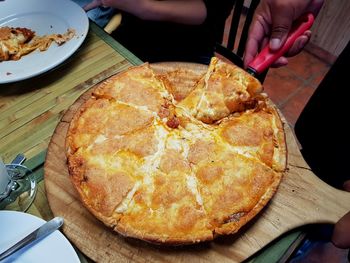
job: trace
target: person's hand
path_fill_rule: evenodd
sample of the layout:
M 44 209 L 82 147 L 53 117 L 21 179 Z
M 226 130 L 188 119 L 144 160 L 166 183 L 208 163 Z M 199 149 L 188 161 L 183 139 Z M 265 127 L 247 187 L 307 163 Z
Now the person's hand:
M 117 0 L 119 1 L 111 0 L 94 0 L 89 3 L 82 8 L 86 11 L 87 11 L 91 10 L 100 6 L 107 7 L 112 7 L 128 12 L 131 10 L 139 9 L 145 2 L 144 0 Z
M 206 6 L 202 0 L 161 0 L 163 1 L 155 0 L 91 0 L 93 1 L 83 7 L 86 12 L 100 6 L 107 7 L 111 7 L 121 11 L 123 11 L 145 20 L 174 22 L 184 24 L 197 25 L 203 23 L 206 18 L 207 14 Z
M 84 6 L 83 8 L 85 11 L 89 11 L 103 5 L 102 2 L 102 0 L 94 0 Z
M 350 212 L 349 212 L 345 215 L 336 223 L 332 237 L 332 241 L 334 245 L 340 248 L 344 248 L 346 249 L 350 248 Z M 345 190 L 350 192 L 350 180 L 349 180 L 344 183 L 344 188 Z
M 278 50 L 284 43 L 291 28 L 293 22 L 303 14 L 307 12 L 312 12 L 316 17 L 323 4 L 324 0 L 262 0 L 256 10 L 253 19 L 248 36 L 247 43 L 245 50 L 244 61 L 244 65 L 247 66 L 264 46 L 268 44 L 271 50 Z M 311 31 L 308 30 L 296 40 L 290 49 L 286 54 L 286 56 L 293 56 L 297 54 L 302 50 L 309 40 L 311 36 Z M 286 57 L 281 57 L 271 66 L 276 67 L 285 65 L 289 62 Z

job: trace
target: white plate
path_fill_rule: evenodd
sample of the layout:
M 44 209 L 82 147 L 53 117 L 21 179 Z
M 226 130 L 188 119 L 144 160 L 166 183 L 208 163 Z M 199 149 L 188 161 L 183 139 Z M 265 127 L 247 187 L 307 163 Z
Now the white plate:
M 10 256 L 1 262 L 15 262 L 38 263 L 42 262 L 59 263 L 79 263 L 80 261 L 74 249 L 69 242 L 60 231 L 57 230 L 34 245 L 23 249 Z M 44 220 L 32 215 L 26 213 L 13 211 L 0 211 L 0 253 L 1 253 L 31 232 L 45 223 Z
M 69 27 L 76 30 L 76 36 L 61 46 L 57 46 L 56 43 L 52 43 L 49 49 L 43 52 L 35 51 L 23 57 L 17 61 L 6 61 L 0 62 L 0 84 L 22 80 L 39 75 L 57 66 L 71 56 L 80 46 L 83 42 L 87 34 L 89 27 L 89 21 L 85 11 L 76 3 L 69 0 L 5 0 L 0 2 L 0 26 L 25 27 L 35 31 L 38 36 L 42 35 L 56 33 L 65 33 Z

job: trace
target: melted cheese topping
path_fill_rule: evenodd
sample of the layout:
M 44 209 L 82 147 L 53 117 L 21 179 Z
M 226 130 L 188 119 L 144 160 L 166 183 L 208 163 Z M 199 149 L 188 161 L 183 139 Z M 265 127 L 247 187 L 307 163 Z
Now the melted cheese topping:
M 136 182 L 138 183 L 135 183 L 134 187 L 129 191 L 127 195 L 123 200 L 118 206 L 115 210 L 115 212 L 119 213 L 123 213 L 123 212 L 127 211 L 129 205 L 134 195 L 141 185 L 141 182 Z
M 75 32 L 73 29 L 69 29 L 63 34 L 54 34 L 42 36 L 35 36 L 35 32 L 29 29 L 25 28 L 0 27 L 0 61 L 11 60 L 18 60 L 23 56 L 28 54 L 35 50 L 45 51 L 49 48 L 52 42 L 54 42 L 58 45 L 61 45 L 73 38 L 75 36 Z
M 200 116 L 214 117 L 220 110 L 214 102 L 218 100 L 223 104 L 226 97 L 221 93 L 216 96 L 214 90 L 228 87 L 213 85 L 213 80 L 223 78 L 239 83 L 237 97 L 245 97 L 241 91 L 243 85 L 247 91 L 250 81 L 243 73 L 214 59 L 199 88 L 194 90 L 184 101 L 176 104 L 164 85 L 146 64 L 131 69 L 104 82 L 94 91 L 94 95 L 82 108 L 71 124 L 67 139 L 68 149 L 68 161 L 73 182 L 86 206 L 106 224 L 113 224 L 115 230 L 124 234 L 154 242 L 189 243 L 213 239 L 215 233 L 226 234 L 235 232 L 246 222 L 244 218 L 251 213 L 256 214 L 273 194 L 280 180 L 285 151 L 283 132 L 277 113 L 272 108 L 255 109 L 233 114 L 227 111 L 217 124 L 206 124 L 201 121 Z M 204 106 L 212 105 L 203 114 Z M 84 190 L 80 190 L 83 184 Z

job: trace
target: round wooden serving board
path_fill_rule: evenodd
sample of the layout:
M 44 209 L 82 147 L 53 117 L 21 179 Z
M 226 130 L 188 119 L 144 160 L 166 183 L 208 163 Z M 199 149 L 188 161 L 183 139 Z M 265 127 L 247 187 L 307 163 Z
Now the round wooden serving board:
M 222 262 L 235 262 L 244 260 L 285 232 L 299 226 L 311 223 L 334 223 L 350 210 L 350 194 L 333 188 L 324 183 L 312 173 L 300 154 L 296 141 L 291 130 L 287 124 L 284 125 L 286 136 L 288 152 L 288 168 L 275 195 L 266 207 L 247 225 L 236 234 L 210 242 L 190 246 L 178 247 L 162 247 L 148 244 L 144 242 L 123 237 L 105 226 L 92 215 L 80 202 L 77 193 L 71 184 L 66 164 L 65 147 L 65 138 L 69 124 L 74 114 L 81 104 L 90 97 L 90 90 L 79 98 L 70 108 L 63 117 L 57 127 L 50 142 L 45 163 L 45 184 L 49 203 L 54 215 L 63 217 L 65 222 L 63 228 L 65 235 L 84 253 L 93 260 L 100 262 L 127 262 L 131 261 L 142 262 Z M 161 72 L 173 70 L 179 67 L 190 70 L 193 76 L 203 73 L 207 69 L 203 65 L 184 63 L 160 63 L 152 66 L 156 71 Z

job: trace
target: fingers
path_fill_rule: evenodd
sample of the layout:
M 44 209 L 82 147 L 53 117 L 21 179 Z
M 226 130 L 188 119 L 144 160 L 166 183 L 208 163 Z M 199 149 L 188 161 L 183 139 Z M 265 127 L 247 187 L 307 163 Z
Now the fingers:
M 270 45 L 270 49 L 274 51 L 279 49 L 283 44 L 284 43 L 291 28 L 294 17 L 293 18 L 294 13 L 290 9 L 282 5 L 280 6 L 272 6 L 271 9 L 271 13 L 274 14 L 272 17 L 271 35 L 269 45 Z
M 335 226 L 332 237 L 332 241 L 334 245 L 340 248 L 350 248 L 350 212 L 349 212 L 338 221 Z
M 248 37 L 244 58 L 244 66 L 246 67 L 253 59 L 262 48 L 268 36 L 269 36 L 269 46 L 272 52 L 277 51 L 285 42 L 294 21 L 302 14 L 306 12 L 311 12 L 316 16 L 320 10 L 324 1 L 325 0 L 295 0 L 291 1 L 283 0 L 262 0 L 260 3 L 255 13 L 253 22 Z M 287 53 L 284 55 L 287 57 L 293 56 L 299 53 L 309 41 L 311 36 L 311 31 L 306 31 L 303 35 L 298 38 Z M 278 67 L 287 64 L 287 58 L 281 58 L 272 65 L 274 67 Z
M 313 13 L 315 17 L 317 16 L 324 2 L 324 0 L 312 0 L 308 6 L 307 8 L 307 12 L 309 12 Z
M 292 46 L 286 54 L 273 63 L 271 67 L 273 67 L 275 68 L 284 66 L 288 64 L 288 59 L 285 57 L 291 57 L 296 55 L 300 53 L 304 48 L 309 41 L 311 36 L 311 31 L 306 31 L 303 35 L 296 39 L 296 40 Z M 350 186 L 350 180 L 349 182 L 349 188 Z
M 339 220 L 336 224 L 333 233 L 332 237 L 332 241 L 334 245 L 340 248 L 350 248 L 350 212 L 349 212 Z M 350 180 L 348 180 L 344 182 L 343 186 L 344 190 L 345 190 L 350 192 Z
M 301 52 L 309 41 L 311 37 L 311 31 L 307 30 L 309 31 L 305 31 L 305 33 L 301 36 L 296 39 L 292 46 L 289 50 L 285 56 L 289 57 L 294 56 Z
M 283 4 L 279 3 L 271 6 L 271 13 L 275 15 L 272 16 L 272 27 L 270 43 L 270 48 L 273 50 L 278 50 L 284 43 L 291 28 L 293 21 L 299 16 L 304 13 L 308 12 L 312 12 L 316 18 L 323 4 L 324 0 L 311 0 L 307 7 L 303 9 L 298 8 L 294 11 L 292 7 L 285 6 L 288 4 Z M 309 35 L 305 34 L 306 38 L 300 38 L 294 45 L 292 50 L 288 53 L 289 57 L 292 54 L 298 54 L 301 50 L 308 42 L 311 34 L 309 31 Z
M 93 1 L 84 6 L 83 8 L 86 12 L 93 9 L 98 7 L 102 5 L 102 0 L 93 0 Z
M 276 68 L 280 67 L 285 66 L 288 64 L 288 59 L 285 57 L 283 56 L 279 58 L 271 65 L 272 68 Z
M 247 66 L 253 59 L 257 54 L 260 49 L 263 42 L 265 42 L 266 44 L 267 39 L 265 31 L 264 22 L 262 18 L 258 17 L 252 22 L 251 31 L 250 29 L 248 36 L 247 43 L 245 48 L 244 61 L 244 66 L 247 67 Z

